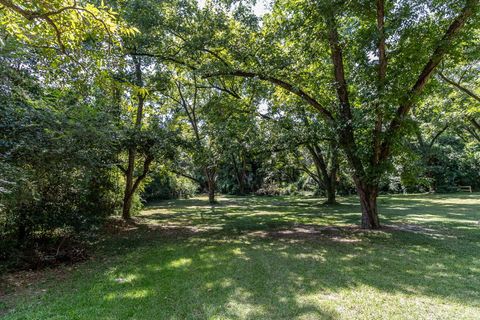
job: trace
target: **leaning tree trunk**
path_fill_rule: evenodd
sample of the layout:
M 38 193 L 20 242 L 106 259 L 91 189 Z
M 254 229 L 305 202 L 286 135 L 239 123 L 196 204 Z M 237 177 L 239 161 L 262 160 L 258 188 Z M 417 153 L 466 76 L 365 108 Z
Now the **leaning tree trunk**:
M 332 157 L 331 161 L 332 163 L 331 167 L 330 172 L 321 150 L 318 145 L 307 145 L 307 148 L 311 155 L 317 172 L 318 180 L 319 185 L 320 189 L 324 189 L 326 194 L 327 199 L 323 204 L 337 204 L 336 197 L 336 178 L 338 167 L 338 161 L 336 152 L 332 149 Z
M 128 169 L 126 172 L 126 184 L 124 198 L 122 216 L 123 220 L 127 220 L 131 219 L 131 213 L 130 213 L 133 201 L 133 198 L 135 193 L 142 182 L 146 177 L 149 172 L 152 163 L 155 158 L 150 154 L 145 156 L 142 173 L 135 178 L 134 179 L 133 170 L 130 172 Z M 134 161 L 131 167 L 134 168 Z
M 379 229 L 380 227 L 377 204 L 378 190 L 378 186 L 370 185 L 361 183 L 357 183 L 357 191 L 360 199 L 360 203 L 362 212 L 361 227 L 364 229 Z

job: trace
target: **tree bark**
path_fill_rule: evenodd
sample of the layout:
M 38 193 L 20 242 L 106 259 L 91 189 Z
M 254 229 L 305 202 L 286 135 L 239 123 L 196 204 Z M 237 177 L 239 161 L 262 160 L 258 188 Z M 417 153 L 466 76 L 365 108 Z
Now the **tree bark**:
M 318 180 L 316 179 L 320 187 L 324 189 L 326 194 L 327 199 L 324 204 L 337 204 L 336 197 L 336 174 L 338 169 L 337 164 L 336 154 L 335 150 L 332 150 L 332 155 L 330 171 L 320 149 L 319 145 L 308 145 L 306 146 L 312 157 L 314 162 L 318 177 Z M 332 148 L 334 147 L 332 144 Z
M 207 180 L 208 192 L 209 202 L 210 204 L 214 204 L 216 203 L 215 196 L 215 182 L 214 177 L 212 177 L 210 173 L 207 173 Z
M 339 167 L 337 146 L 335 142 L 332 142 L 330 148 L 331 148 L 330 153 L 331 151 L 330 162 L 330 169 L 328 182 L 327 193 L 327 204 L 339 204 L 336 200 L 337 178 L 337 174 Z
M 242 160 L 241 173 L 241 177 L 240 181 L 241 181 L 240 188 L 240 192 L 243 196 L 244 195 L 246 191 L 247 175 L 247 166 L 246 159 L 244 154 L 242 154 Z
M 131 192 L 133 187 L 133 178 L 135 162 L 135 154 L 136 156 L 135 148 L 128 148 L 128 165 L 125 174 L 125 184 L 123 204 L 122 213 L 122 217 L 125 221 L 131 219 L 131 215 L 130 213 L 132 202 L 132 196 Z
M 216 203 L 215 196 L 215 190 L 214 186 L 213 186 L 209 184 L 209 202 L 210 204 L 214 204 Z
M 143 178 L 138 177 L 136 182 L 134 181 L 134 177 L 136 153 L 136 146 L 130 146 L 128 149 L 128 164 L 124 173 L 125 175 L 125 186 L 122 213 L 122 217 L 125 221 L 131 219 L 131 208 L 133 200 L 133 196 L 139 183 Z M 140 130 L 142 125 L 143 115 L 144 99 L 145 99 L 143 95 L 139 93 L 137 96 L 138 102 L 135 123 L 135 129 Z M 142 88 L 143 84 L 141 66 L 140 60 L 134 55 L 132 55 L 135 67 L 136 85 Z M 148 168 L 152 160 L 148 160 L 148 156 L 145 160 L 144 169 L 148 161 L 147 171 L 148 173 Z M 146 176 L 145 169 L 144 171 Z
M 359 182 L 357 184 L 357 192 L 359 196 L 362 214 L 361 225 L 362 229 L 379 229 L 380 227 L 377 204 L 378 190 L 378 185 L 369 185 Z
M 325 202 L 325 204 L 335 204 L 339 203 L 336 200 L 336 182 L 333 176 L 328 180 L 326 187 L 326 191 L 327 199 Z
M 126 186 L 124 195 L 122 211 L 122 218 L 125 220 L 130 220 L 131 218 L 131 209 L 133 201 L 133 195 L 131 192 L 131 187 Z
M 143 172 L 138 176 L 134 180 L 133 171 L 130 180 L 127 174 L 127 180 L 124 197 L 123 209 L 122 213 L 122 217 L 125 221 L 131 219 L 131 208 L 133 201 L 133 196 L 143 180 L 145 179 L 150 169 L 150 166 L 154 159 L 153 155 L 146 155 L 143 166 Z

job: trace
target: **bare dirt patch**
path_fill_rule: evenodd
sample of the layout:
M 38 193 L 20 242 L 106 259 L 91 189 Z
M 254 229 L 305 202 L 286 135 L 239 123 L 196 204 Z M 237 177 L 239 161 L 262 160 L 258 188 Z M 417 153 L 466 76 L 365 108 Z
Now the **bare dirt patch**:
M 47 284 L 49 280 L 53 278 L 57 281 L 60 281 L 67 278 L 67 277 L 77 266 L 57 266 L 57 267 L 39 270 L 25 270 L 6 273 L 0 276 L 0 317 L 9 312 L 10 309 L 14 307 L 16 300 L 20 297 L 32 297 L 39 296 L 46 293 L 48 289 L 47 285 L 43 286 L 42 284 Z

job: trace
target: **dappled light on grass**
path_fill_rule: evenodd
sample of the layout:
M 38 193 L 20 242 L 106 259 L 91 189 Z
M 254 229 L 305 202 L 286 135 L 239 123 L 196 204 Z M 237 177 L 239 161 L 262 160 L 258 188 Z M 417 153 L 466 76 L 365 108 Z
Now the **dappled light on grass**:
M 173 268 L 187 267 L 192 264 L 192 260 L 190 259 L 184 258 L 180 258 L 180 259 L 173 261 L 169 263 L 168 267 Z
M 121 295 L 120 295 L 116 293 L 109 293 L 109 294 L 105 296 L 105 300 L 109 301 L 119 299 L 141 299 L 145 298 L 151 294 L 148 290 L 142 289 L 138 290 L 133 290 L 121 293 Z
M 258 198 L 254 197 L 220 197 L 220 203 L 212 208 L 204 198 L 164 202 L 153 205 L 136 219 L 136 229 L 121 233 L 106 243 L 104 251 L 110 257 L 104 264 L 88 263 L 66 283 L 53 284 L 50 293 L 38 297 L 35 302 L 26 301 L 5 319 L 54 318 L 63 315 L 78 319 L 131 319 L 317 319 L 386 318 L 455 318 L 474 319 L 480 312 L 480 258 L 480 235 L 473 222 L 480 219 L 480 198 L 476 205 L 469 196 L 464 206 L 462 195 L 452 195 L 449 201 L 457 203 L 458 211 L 454 206 L 444 207 L 435 203 L 437 196 L 425 196 L 409 199 L 405 196 L 383 197 L 381 207 L 385 228 L 377 231 L 365 231 L 358 228 L 359 208 L 351 198 L 341 200 L 343 204 L 329 207 L 318 204 L 318 199 L 295 197 Z M 389 206 L 400 207 L 405 203 L 407 210 L 398 210 Z

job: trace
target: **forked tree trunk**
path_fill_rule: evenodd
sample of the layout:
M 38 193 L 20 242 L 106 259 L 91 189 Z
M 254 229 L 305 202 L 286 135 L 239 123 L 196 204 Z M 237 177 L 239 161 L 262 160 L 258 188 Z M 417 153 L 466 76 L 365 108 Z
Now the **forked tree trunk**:
M 374 186 L 362 184 L 357 185 L 357 191 L 360 199 L 360 203 L 362 212 L 361 227 L 364 229 L 379 229 L 380 225 L 377 206 L 378 186 Z
M 338 161 L 337 157 L 336 146 L 332 143 L 331 165 L 329 169 L 320 149 L 319 145 L 308 145 L 307 148 L 311 155 L 316 169 L 320 189 L 324 189 L 326 194 L 327 200 L 323 203 L 328 204 L 337 204 L 336 197 L 336 187 L 337 183 L 336 179 L 338 168 Z
M 208 190 L 209 202 L 210 204 L 214 204 L 215 202 L 215 181 L 214 183 L 213 179 L 209 178 L 208 183 Z
M 144 160 L 143 167 L 143 172 L 139 175 L 135 177 L 133 172 L 134 166 L 134 161 L 132 164 L 132 171 L 128 170 L 125 171 L 126 181 L 123 204 L 122 217 L 125 221 L 131 219 L 131 209 L 134 195 L 138 188 L 149 172 L 151 165 L 154 159 L 152 155 L 147 155 Z
M 125 185 L 124 198 L 122 212 L 122 217 L 125 221 L 131 219 L 131 213 L 130 213 L 133 200 L 133 196 L 138 186 L 138 183 L 145 177 L 137 177 L 138 182 L 134 181 L 134 177 L 136 154 L 136 147 L 132 146 L 128 148 L 128 161 L 127 168 L 123 169 L 125 176 Z M 135 129 L 140 130 L 142 126 L 144 102 L 145 98 L 142 93 L 138 93 L 137 96 L 138 102 L 135 123 Z M 132 55 L 135 68 L 136 86 L 143 87 L 141 64 L 140 60 L 134 55 Z M 148 168 L 152 160 L 145 159 L 144 168 L 144 176 L 148 172 Z
M 215 203 L 215 189 L 216 185 L 215 180 L 215 170 L 207 167 L 205 167 L 204 170 L 208 191 L 209 201 L 210 205 Z

